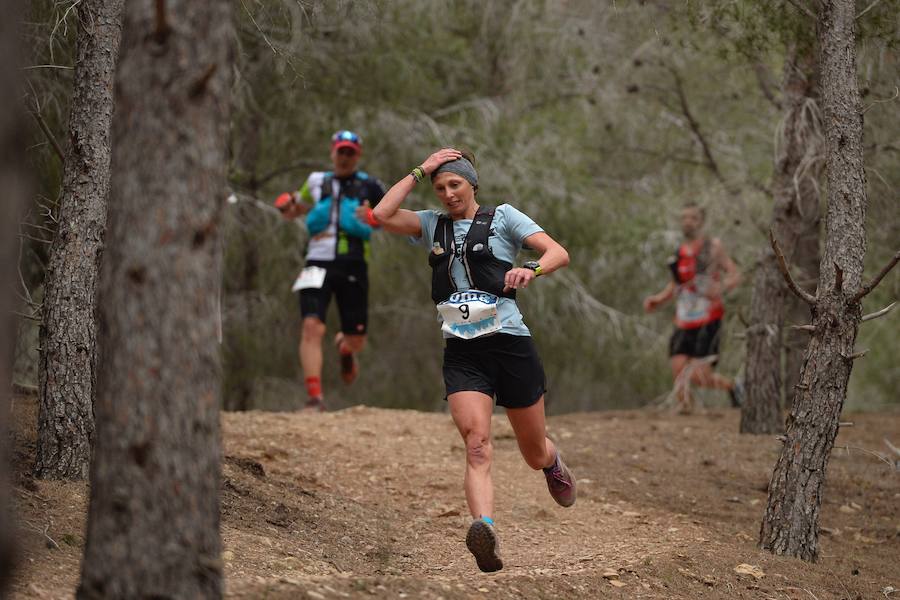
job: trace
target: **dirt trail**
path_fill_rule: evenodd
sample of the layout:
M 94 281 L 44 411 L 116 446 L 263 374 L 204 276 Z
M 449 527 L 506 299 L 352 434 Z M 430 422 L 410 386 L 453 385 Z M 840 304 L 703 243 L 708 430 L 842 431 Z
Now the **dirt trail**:
M 821 561 L 814 565 L 770 555 L 754 548 L 769 475 L 779 446 L 775 438 L 738 436 L 736 411 L 681 417 L 645 411 L 569 415 L 550 419 L 550 430 L 579 479 L 579 500 L 572 509 L 561 509 L 550 499 L 542 476 L 530 470 L 520 458 L 505 416 L 494 417 L 497 524 L 505 568 L 497 574 L 481 574 L 463 545 L 468 518 L 461 486 L 465 449 L 447 415 L 362 408 L 326 414 L 250 413 L 224 415 L 223 530 L 227 596 L 237 598 L 573 598 L 884 598 L 888 587 L 900 588 L 900 474 L 868 453 L 839 451 L 832 459 L 822 516 Z M 22 475 L 17 485 L 21 515 L 31 526 L 23 534 L 25 557 L 14 598 L 69 598 L 76 585 L 84 532 L 85 484 L 34 482 Z M 898 441 L 900 414 L 845 415 L 855 426 L 841 433 L 838 444 L 883 451 L 885 437 Z M 21 425 L 16 438 L 21 462 L 33 452 L 33 430 Z M 33 403 L 17 404 L 18 423 L 31 424 Z M 764 577 L 736 573 L 734 568 L 743 562 L 762 569 Z M 42 530 L 49 523 L 47 532 L 61 548 L 48 549 Z

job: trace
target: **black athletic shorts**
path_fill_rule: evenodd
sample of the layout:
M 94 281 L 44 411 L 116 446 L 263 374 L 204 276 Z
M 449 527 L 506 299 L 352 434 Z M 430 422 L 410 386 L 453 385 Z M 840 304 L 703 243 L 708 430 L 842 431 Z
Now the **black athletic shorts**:
M 365 334 L 367 329 L 367 313 L 368 285 L 367 264 L 363 261 L 308 261 L 306 266 L 317 266 L 326 269 L 326 276 L 322 288 L 307 288 L 300 291 L 299 298 L 302 317 L 317 316 L 324 324 L 331 298 L 333 294 L 337 303 L 341 324 L 341 331 L 347 334 Z
M 509 408 L 524 408 L 535 404 L 545 392 L 545 375 L 539 355 L 531 337 L 500 333 L 470 340 L 451 338 L 446 340 L 443 362 L 443 375 L 447 395 L 463 391 L 478 391 L 497 398 L 497 405 Z
M 719 354 L 721 320 L 716 320 L 700 327 L 691 329 L 682 329 L 676 328 L 670 340 L 669 351 L 669 356 L 680 355 L 685 355 L 696 358 Z

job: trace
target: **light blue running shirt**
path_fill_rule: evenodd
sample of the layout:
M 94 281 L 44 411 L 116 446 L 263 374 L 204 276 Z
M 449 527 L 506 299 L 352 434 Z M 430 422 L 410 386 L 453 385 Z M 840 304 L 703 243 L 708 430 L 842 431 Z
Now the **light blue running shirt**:
M 531 235 L 544 231 L 532 219 L 517 209 L 507 204 L 502 204 L 496 208 L 491 227 L 491 234 L 488 239 L 488 246 L 496 258 L 514 264 L 516 256 L 522 247 L 525 239 Z M 497 311 L 501 321 L 501 329 L 497 332 L 520 336 L 530 336 L 530 332 L 526 325 L 514 299 L 499 297 Z M 412 238 L 416 244 L 422 245 L 430 251 L 433 246 L 434 231 L 441 213 L 434 210 L 415 211 L 419 219 L 422 231 L 422 238 Z M 471 290 L 471 285 L 466 276 L 465 269 L 461 260 L 454 260 L 451 269 L 451 276 L 458 291 Z M 466 236 L 472 223 L 471 219 L 453 221 L 453 229 L 458 258 Z M 453 337 L 444 331 L 444 338 Z

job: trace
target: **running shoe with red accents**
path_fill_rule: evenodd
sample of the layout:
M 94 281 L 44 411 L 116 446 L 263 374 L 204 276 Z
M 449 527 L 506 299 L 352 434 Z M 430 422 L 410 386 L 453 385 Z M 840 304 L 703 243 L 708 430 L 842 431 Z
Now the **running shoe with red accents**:
M 344 338 L 343 332 L 339 332 L 335 337 L 335 345 L 338 351 L 340 358 L 340 370 L 342 379 L 345 384 L 351 384 L 357 377 L 359 373 L 359 365 L 354 353 L 343 353 L 341 349 Z
M 492 524 L 485 518 L 481 518 L 474 521 L 468 531 L 466 538 L 466 545 L 475 558 L 478 568 L 483 572 L 493 572 L 503 569 L 503 563 L 499 551 L 499 540 Z
M 327 408 L 324 402 L 324 399 L 320 396 L 312 397 L 308 399 L 303 410 L 306 412 L 326 412 Z
M 555 461 L 551 466 L 543 469 L 550 494 L 557 503 L 564 507 L 570 507 L 576 502 L 576 486 L 575 479 L 571 472 L 557 453 Z

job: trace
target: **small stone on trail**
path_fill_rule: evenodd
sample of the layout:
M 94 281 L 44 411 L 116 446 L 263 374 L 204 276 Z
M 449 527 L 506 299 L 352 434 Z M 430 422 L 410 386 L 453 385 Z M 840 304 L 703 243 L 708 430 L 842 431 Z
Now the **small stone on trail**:
M 838 508 L 840 512 L 848 514 L 852 514 L 856 512 L 856 509 L 848 505 L 842 505 Z
M 620 587 L 624 587 L 627 585 L 623 582 L 618 580 L 610 580 L 609 582 L 612 586 L 622 588 Z
M 235 555 L 232 551 L 226 551 L 222 553 L 222 559 L 227 561 L 232 560 L 233 560 Z
M 457 509 L 450 509 L 438 515 L 438 518 L 447 517 L 458 516 L 462 513 Z
M 326 597 L 322 594 L 315 591 L 309 590 L 307 592 L 307 596 L 313 600 L 326 600 Z
M 617 570 L 612 569 L 609 569 L 605 570 L 602 576 L 607 579 L 610 580 L 617 579 L 619 578 L 619 574 Z

